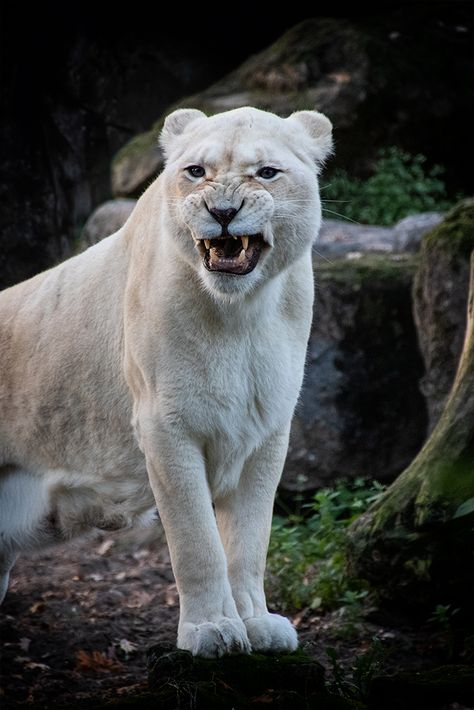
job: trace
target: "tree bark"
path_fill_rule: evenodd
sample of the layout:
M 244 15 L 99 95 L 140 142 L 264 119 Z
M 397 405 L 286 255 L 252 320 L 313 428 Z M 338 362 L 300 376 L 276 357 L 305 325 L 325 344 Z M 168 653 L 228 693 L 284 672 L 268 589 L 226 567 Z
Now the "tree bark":
M 377 588 L 382 598 L 411 606 L 447 603 L 459 605 L 470 601 L 474 589 L 473 536 L 474 520 L 474 251 L 470 265 L 470 287 L 466 336 L 455 380 L 439 422 L 419 454 L 376 503 L 352 526 L 350 544 L 350 563 L 354 572 Z

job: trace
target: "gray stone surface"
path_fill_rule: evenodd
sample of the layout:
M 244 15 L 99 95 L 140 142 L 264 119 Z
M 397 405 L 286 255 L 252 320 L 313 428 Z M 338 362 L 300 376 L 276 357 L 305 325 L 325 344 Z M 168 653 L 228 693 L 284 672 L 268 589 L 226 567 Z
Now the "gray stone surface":
M 336 256 L 369 252 L 394 253 L 414 252 L 418 251 L 423 235 L 442 221 L 444 214 L 435 212 L 427 212 L 406 217 L 392 227 L 385 227 L 361 224 L 341 219 L 328 219 L 324 217 L 318 239 L 315 244 L 314 251 L 326 257 L 332 255 Z
M 393 252 L 395 247 L 394 232 L 392 228 L 358 224 L 340 219 L 328 219 L 324 217 L 318 238 L 314 248 L 316 254 L 340 256 L 356 252 L 381 252 L 386 253 Z
M 406 251 L 415 252 L 419 250 L 420 244 L 423 237 L 427 232 L 437 226 L 443 219 L 445 215 L 439 212 L 426 212 L 421 214 L 411 215 L 406 217 L 398 222 L 394 228 L 394 232 L 395 250 L 402 252 Z
M 80 240 L 82 248 L 86 248 L 96 243 L 105 237 L 112 234 L 123 226 L 131 213 L 136 203 L 135 199 L 127 199 L 121 198 L 107 201 L 98 207 L 89 217 L 82 231 Z
M 112 194 L 116 196 L 138 196 L 162 169 L 164 162 L 164 155 L 158 143 L 158 131 L 153 130 L 148 133 L 139 135 L 132 143 L 127 144 L 127 150 L 118 154 L 112 163 L 111 170 Z
M 419 268 L 416 275 L 413 292 L 414 312 L 418 333 L 420 347 L 425 364 L 426 372 L 421 382 L 421 388 L 428 404 L 430 432 L 434 427 L 440 416 L 453 382 L 463 345 L 466 323 L 469 282 L 469 264 L 471 253 L 474 249 L 474 197 L 463 201 L 450 211 L 439 226 L 426 234 L 422 244 Z
M 314 488 L 334 482 L 335 478 L 365 476 L 387 481 L 393 480 L 420 449 L 425 437 L 427 422 L 426 406 L 418 385 L 423 371 L 412 314 L 411 289 L 417 258 L 412 256 L 365 254 L 359 259 L 333 258 L 331 263 L 315 260 L 316 298 L 313 325 L 309 344 L 305 381 L 293 424 L 290 448 L 282 484 L 283 488 L 293 490 Z

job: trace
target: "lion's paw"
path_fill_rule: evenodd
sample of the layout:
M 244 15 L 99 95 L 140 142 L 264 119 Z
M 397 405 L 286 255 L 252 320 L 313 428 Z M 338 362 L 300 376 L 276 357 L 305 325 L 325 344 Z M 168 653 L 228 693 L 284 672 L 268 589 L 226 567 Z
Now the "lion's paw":
M 252 652 L 244 623 L 239 619 L 225 617 L 216 622 L 207 622 L 199 624 L 184 622 L 180 627 L 178 634 L 178 648 L 189 651 L 194 655 L 209 658 L 214 658 L 230 654 L 244 654 Z
M 263 651 L 279 653 L 284 652 L 291 652 L 296 650 L 298 645 L 297 633 L 294 627 L 288 619 L 276 614 L 268 613 L 259 617 L 252 617 L 245 620 L 245 624 L 247 632 L 253 651 Z

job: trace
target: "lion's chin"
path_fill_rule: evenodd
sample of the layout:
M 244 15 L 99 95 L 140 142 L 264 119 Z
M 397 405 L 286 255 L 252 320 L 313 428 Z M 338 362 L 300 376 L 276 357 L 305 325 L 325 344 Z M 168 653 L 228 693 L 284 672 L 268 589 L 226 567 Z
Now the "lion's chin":
M 254 270 L 261 256 L 265 243 L 262 234 L 254 234 L 256 235 L 227 236 L 211 239 L 195 239 L 195 244 L 202 258 L 203 264 L 208 271 L 224 273 L 239 276 L 247 275 Z

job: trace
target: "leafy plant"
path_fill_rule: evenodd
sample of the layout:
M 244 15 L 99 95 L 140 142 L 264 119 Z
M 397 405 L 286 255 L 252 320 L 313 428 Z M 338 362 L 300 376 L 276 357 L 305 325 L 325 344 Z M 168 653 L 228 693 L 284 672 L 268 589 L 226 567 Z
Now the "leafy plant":
M 442 175 L 445 169 L 438 165 L 428 168 L 426 164 L 426 157 L 420 154 L 412 155 L 396 147 L 390 147 L 379 152 L 372 175 L 365 180 L 349 176 L 345 170 L 336 170 L 329 184 L 323 190 L 323 208 L 329 218 L 334 214 L 359 222 L 382 225 L 391 225 L 408 215 L 426 211 L 443 211 L 449 209 L 454 203 L 448 200 Z M 333 211 L 332 202 L 337 202 L 337 206 Z
M 372 680 L 380 671 L 386 652 L 380 640 L 375 637 L 367 651 L 356 658 L 349 672 L 344 668 L 339 659 L 336 649 L 331 647 L 326 649 L 330 667 L 331 676 L 328 680 L 328 687 L 330 691 L 346 699 L 363 702 L 368 697 Z
M 449 631 L 452 625 L 453 617 L 461 610 L 458 608 L 454 608 L 449 604 L 446 605 L 442 604 L 438 604 L 435 608 L 431 616 L 428 620 L 429 622 L 437 625 L 444 631 Z
M 325 488 L 316 493 L 309 504 L 302 506 L 302 513 L 285 518 L 274 516 L 268 556 L 268 583 L 272 590 L 272 596 L 278 600 L 283 609 L 322 608 L 346 607 L 347 617 L 351 621 L 351 610 L 355 612 L 359 610 L 366 591 L 360 581 L 348 576 L 346 570 L 347 530 L 350 525 L 382 492 L 383 486 L 376 482 L 368 483 L 361 478 L 351 483 L 339 483 L 333 488 Z

